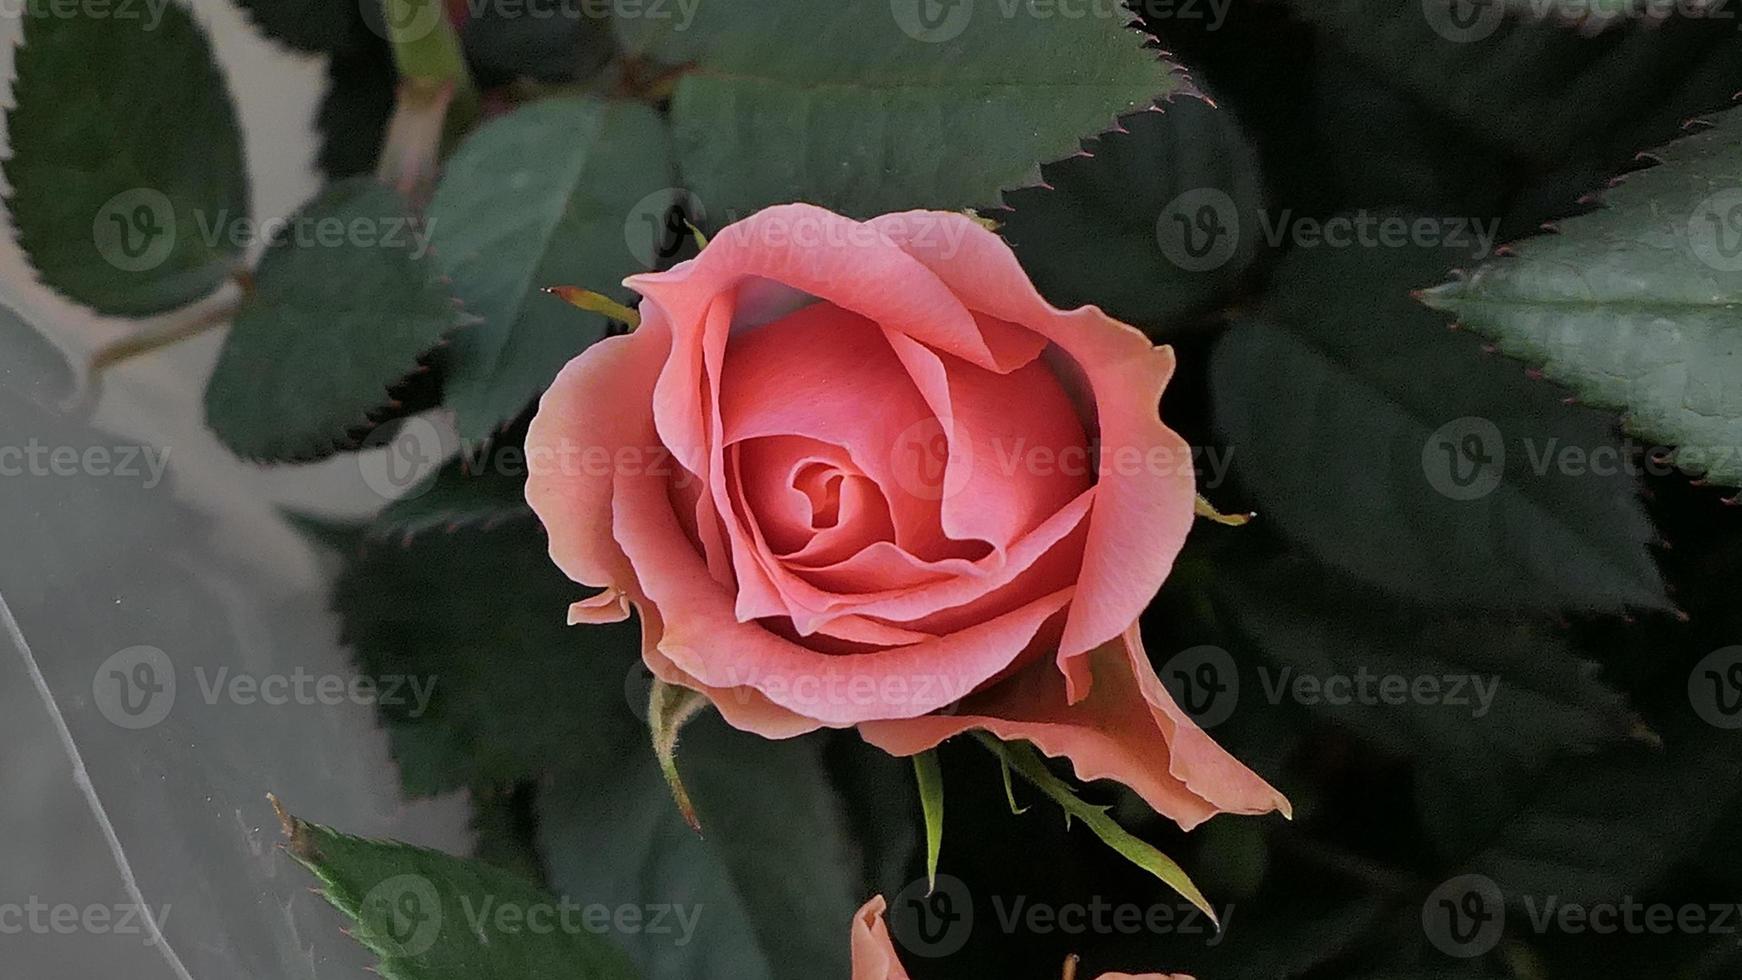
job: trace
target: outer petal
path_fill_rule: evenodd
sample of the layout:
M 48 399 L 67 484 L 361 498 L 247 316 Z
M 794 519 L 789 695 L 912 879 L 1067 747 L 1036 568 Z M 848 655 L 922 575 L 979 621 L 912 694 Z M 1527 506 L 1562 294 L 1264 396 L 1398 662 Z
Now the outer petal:
M 1071 370 L 1079 371 L 1098 423 L 1102 460 L 1077 600 L 1066 624 L 1058 657 L 1073 700 L 1085 697 L 1088 672 L 1082 655 L 1120 634 L 1141 613 L 1168 574 L 1190 528 L 1195 487 L 1189 447 L 1159 420 L 1159 399 L 1175 365 L 1170 349 L 1153 347 L 1143 334 L 1090 306 L 1064 313 L 1042 299 L 1004 241 L 969 218 L 922 211 L 882 216 L 870 222 L 897 238 L 928 222 L 957 221 L 962 226 L 945 234 L 906 240 L 904 246 L 972 310 L 1025 327 L 1044 336 L 1069 358 Z
M 650 406 L 654 384 L 669 348 L 669 335 L 661 322 L 650 322 L 633 334 L 600 340 L 566 365 L 543 396 L 524 440 L 529 471 L 525 498 L 548 531 L 551 558 L 573 581 L 594 586 L 626 586 L 633 576 L 611 533 L 613 478 L 625 452 L 633 462 L 660 451 L 650 425 L 650 409 L 636 411 L 635 406 Z M 603 597 L 594 597 L 597 603 L 580 611 L 592 622 L 605 607 Z M 628 406 L 621 412 L 600 412 L 599 405 Z
M 963 702 L 959 714 L 861 724 L 864 739 L 895 755 L 911 755 L 933 747 L 947 737 L 981 728 L 1003 739 L 1027 739 L 1048 755 L 1068 758 L 1080 779 L 1110 778 L 1127 785 L 1155 809 L 1189 830 L 1218 813 L 1258 814 L 1278 810 L 1290 815 L 1288 800 L 1218 746 L 1177 707 L 1155 674 L 1134 625 L 1119 640 L 1100 647 L 1084 661 L 1093 673 L 1093 687 L 1087 698 L 1070 704 L 1060 674 L 1045 663 L 1038 664 Z
M 850 980 L 909 980 L 909 976 L 898 960 L 884 918 L 887 902 L 881 895 L 871 897 L 854 916 L 850 933 L 852 971 Z
M 899 962 L 884 919 L 887 904 L 881 895 L 870 898 L 854 916 L 850 936 L 852 969 L 851 980 L 909 980 L 909 976 Z M 1120 973 L 1103 973 L 1098 980 L 1194 980 L 1189 975 L 1148 973 L 1139 975 Z

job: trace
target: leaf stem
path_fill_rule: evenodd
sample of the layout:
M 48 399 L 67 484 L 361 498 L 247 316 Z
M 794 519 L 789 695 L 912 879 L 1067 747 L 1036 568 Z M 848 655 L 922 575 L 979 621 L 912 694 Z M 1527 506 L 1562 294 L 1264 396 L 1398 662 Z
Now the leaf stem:
M 982 730 L 971 734 L 983 745 L 1010 765 L 1017 773 L 1065 809 L 1067 825 L 1072 817 L 1078 818 L 1109 846 L 1135 864 L 1153 874 L 1203 912 L 1220 928 L 1219 920 L 1209 902 L 1178 864 L 1154 847 L 1124 830 L 1108 813 L 1106 807 L 1089 804 L 1076 795 L 1074 789 L 1052 773 L 1038 753 L 1026 742 L 1003 742 Z
M 683 726 L 711 704 L 700 692 L 667 683 L 655 678 L 650 692 L 648 714 L 648 721 L 653 746 L 661 769 L 680 812 L 689 826 L 699 835 L 701 828 L 693 803 L 679 775 L 675 758 L 679 734 Z
M 235 316 L 240 304 L 236 301 L 214 306 L 201 311 L 186 321 L 155 330 L 142 330 L 120 340 L 99 348 L 93 352 L 87 362 L 87 373 L 93 378 L 119 364 L 194 337 L 229 322 Z

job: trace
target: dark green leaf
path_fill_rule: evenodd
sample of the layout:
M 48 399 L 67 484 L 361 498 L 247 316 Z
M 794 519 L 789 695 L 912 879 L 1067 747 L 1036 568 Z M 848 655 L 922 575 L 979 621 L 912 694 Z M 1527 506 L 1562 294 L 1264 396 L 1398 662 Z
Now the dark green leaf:
M 331 58 L 326 70 L 327 86 L 315 123 L 320 135 L 319 168 L 331 180 L 374 173 L 395 103 L 397 76 L 389 47 L 384 40 L 374 39 L 357 52 Z
M 1111 4 L 1088 16 L 1035 16 L 1023 7 L 1004 17 L 1004 5 L 962 3 L 933 7 L 925 0 L 818 3 L 811 0 L 722 0 L 696 5 L 694 22 L 680 25 L 676 19 L 618 18 L 625 49 L 666 64 L 693 66 L 678 82 L 671 109 L 680 169 L 715 227 L 772 204 L 803 199 L 858 218 L 910 208 L 996 207 L 999 191 L 1038 182 L 1037 164 L 1076 153 L 1080 139 L 1111 128 L 1116 115 L 1144 108 L 1179 85 L 1170 65 L 1126 24 L 1129 13 Z M 928 15 L 941 11 L 944 17 L 932 27 Z M 770 38 L 803 40 L 771 45 Z
M 1720 115 L 1716 126 L 1661 149 L 1663 163 L 1629 176 L 1608 193 L 1604 207 L 1563 222 L 1559 233 L 1519 244 L 1516 257 L 1501 258 L 1425 294 L 1427 304 L 1456 313 L 1462 323 L 1496 339 L 1502 351 L 1536 364 L 1590 403 L 1623 410 L 1628 428 L 1643 438 L 1675 447 L 1674 462 L 1691 472 L 1731 486 L 1742 485 L 1742 317 L 1742 167 L 1742 111 Z
M 1445 321 L 1409 300 L 1410 279 L 1449 265 L 1448 253 L 1431 249 L 1325 245 L 1297 250 L 1284 261 L 1265 307 L 1235 325 L 1213 352 L 1211 387 L 1217 425 L 1229 446 L 1235 474 L 1263 520 L 1325 562 L 1389 592 L 1440 604 L 1512 607 L 1611 609 L 1666 606 L 1662 584 L 1648 549 L 1655 533 L 1637 501 L 1632 461 L 1602 413 L 1564 405 L 1552 387 L 1533 382 L 1502 359 L 1484 359 L 1475 340 L 1446 330 Z
M 15 106 L 7 118 L 11 155 L 3 170 L 12 190 L 8 202 L 21 246 L 47 286 L 106 315 L 144 316 L 176 309 L 209 295 L 238 269 L 243 253 L 230 231 L 249 217 L 248 186 L 239 129 L 225 79 L 214 62 L 207 37 L 182 4 L 133 7 L 135 17 L 68 16 L 47 4 L 31 4 L 24 19 L 24 42 L 16 56 Z
M 1122 121 L 1124 129 L 1084 141 L 1085 154 L 1041 167 L 1048 186 L 1006 192 L 1006 211 L 991 212 L 1037 286 L 1052 303 L 1065 309 L 1092 303 L 1117 318 L 1165 337 L 1183 321 L 1225 299 L 1261 250 L 1263 191 L 1256 156 L 1230 112 L 1192 94 L 1175 94 L 1157 112 L 1139 113 Z
M 237 0 L 251 21 L 266 35 L 299 51 L 337 56 L 353 53 L 369 44 L 378 36 L 371 31 L 363 10 L 376 6 L 381 0 Z
M 605 333 L 605 318 L 582 312 L 541 291 L 548 286 L 573 285 L 602 292 L 624 303 L 632 296 L 619 282 L 650 264 L 631 250 L 632 223 L 648 216 L 663 216 L 664 208 L 642 216 L 637 208 L 674 184 L 663 120 L 648 106 L 586 99 L 555 99 L 536 103 L 487 124 L 466 141 L 450 161 L 429 210 L 438 259 L 469 308 L 484 317 L 484 324 L 457 337 L 447 359 L 446 402 L 456 411 L 463 439 L 479 440 L 516 415 L 552 380 L 563 364 Z
M 398 194 L 370 178 L 357 178 L 329 187 L 293 216 L 263 256 L 254 287 L 240 307 L 205 392 L 206 421 L 228 447 L 246 459 L 285 460 L 318 457 L 343 445 L 392 407 L 391 389 L 424 369 L 426 356 L 466 320 L 427 253 L 427 232 Z
M 1281 704 L 1297 704 L 1352 731 L 1386 752 L 1423 758 L 1439 772 L 1481 779 L 1500 779 L 1506 772 L 1534 774 L 1560 755 L 1621 743 L 1636 733 L 1638 723 L 1625 698 L 1600 677 L 1595 665 L 1577 656 L 1566 639 L 1539 626 L 1494 615 L 1451 615 L 1424 611 L 1369 595 L 1307 560 L 1288 558 L 1227 564 L 1217 579 L 1218 607 L 1263 660 L 1235 657 L 1249 668 L 1240 671 L 1237 707 L 1255 713 L 1274 711 Z M 1343 690 L 1325 686 L 1334 678 L 1347 685 Z
M 683 766 L 704 832 L 700 837 L 684 823 L 647 748 L 569 773 L 540 797 L 540 838 L 556 889 L 582 902 L 672 907 L 665 933 L 646 930 L 628 939 L 630 952 L 650 980 L 729 977 L 739 980 L 807 980 L 848 975 L 846 927 L 865 895 L 859 882 L 859 859 L 848 836 L 840 802 L 823 771 L 818 738 L 771 741 L 728 728 L 716 715 L 697 720 L 685 731 Z M 682 916 L 692 917 L 694 933 L 683 932 Z
M 381 712 L 407 793 L 420 796 L 471 786 L 526 780 L 589 757 L 607 758 L 645 746 L 627 691 L 638 670 L 636 624 L 567 627 L 566 607 L 585 593 L 550 563 L 545 536 L 535 520 L 525 518 L 492 528 L 462 527 L 446 534 L 423 534 L 404 545 L 386 540 L 353 551 L 334 587 L 332 602 L 363 674 L 386 684 L 401 678 L 398 699 L 381 699 Z M 430 695 L 421 710 L 411 679 Z
M 322 896 L 354 923 L 353 936 L 382 959 L 377 972 L 389 980 L 631 980 L 639 976 L 624 954 L 596 930 L 596 923 L 523 878 L 486 864 L 396 842 L 364 840 L 289 816 L 280 809 L 290 855 L 320 879 Z
M 408 538 L 433 530 L 449 530 L 475 525 L 487 530 L 499 524 L 532 515 L 524 496 L 525 479 L 524 458 L 518 445 L 492 444 L 485 452 L 474 455 L 463 453 L 389 503 L 370 523 L 370 535 Z

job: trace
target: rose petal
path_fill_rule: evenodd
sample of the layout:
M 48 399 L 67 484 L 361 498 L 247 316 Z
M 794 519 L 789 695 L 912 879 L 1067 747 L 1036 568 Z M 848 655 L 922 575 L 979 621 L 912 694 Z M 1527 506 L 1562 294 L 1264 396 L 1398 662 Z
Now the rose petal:
M 851 980 L 909 980 L 909 976 L 898 960 L 884 918 L 886 903 L 882 895 L 874 896 L 861 907 L 853 918 L 850 936 L 852 969 Z
M 1189 447 L 1158 418 L 1159 400 L 1175 364 L 1170 349 L 1154 347 L 1142 333 L 1089 306 L 1066 313 L 1051 306 L 1039 295 L 1005 241 L 967 217 L 912 212 L 882 216 L 869 222 L 899 239 L 923 221 L 956 221 L 958 227 L 924 242 L 906 238 L 903 245 L 973 311 L 1026 327 L 1046 337 L 1074 362 L 1092 393 L 1102 455 L 1097 493 L 1079 585 L 1080 593 L 1065 628 L 1058 657 L 1074 701 L 1085 696 L 1089 673 L 1081 657 L 1117 635 L 1142 612 L 1162 584 L 1191 526 L 1195 485 Z
M 980 728 L 1006 740 L 1026 739 L 1050 756 L 1068 758 L 1080 780 L 1111 778 L 1131 788 L 1154 809 L 1189 830 L 1218 813 L 1261 814 L 1275 809 L 1291 815 L 1288 801 L 1250 770 L 1218 746 L 1178 708 L 1155 675 L 1134 625 L 1118 640 L 1102 646 L 1084 660 L 1095 680 L 1087 697 L 1071 704 L 1059 672 L 1040 663 L 965 701 L 955 715 L 863 723 L 859 728 L 864 739 L 892 754 L 906 756 L 930 749 L 946 738 Z
M 775 703 L 828 725 L 847 726 L 872 718 L 909 717 L 942 708 L 1004 670 L 1024 648 L 1042 622 L 1069 603 L 1069 589 L 1041 597 L 1001 617 L 951 635 L 879 653 L 842 656 L 812 651 L 776 635 L 758 623 L 739 622 L 733 612 L 734 597 L 713 580 L 667 504 L 654 476 L 624 472 L 618 474 L 613 513 L 613 532 L 639 575 L 642 592 L 659 610 L 667 627 L 658 649 L 697 683 L 712 688 L 753 687 Z

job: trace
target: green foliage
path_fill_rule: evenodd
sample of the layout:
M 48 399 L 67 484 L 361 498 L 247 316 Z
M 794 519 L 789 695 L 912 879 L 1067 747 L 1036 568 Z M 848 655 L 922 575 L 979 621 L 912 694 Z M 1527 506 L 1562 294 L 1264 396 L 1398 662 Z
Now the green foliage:
M 1465 325 L 1495 338 L 1502 351 L 1529 361 L 1591 403 L 1623 411 L 1627 427 L 1641 437 L 1674 448 L 1674 461 L 1686 470 L 1734 487 L 1742 484 L 1742 378 L 1735 365 L 1742 348 L 1737 305 L 1742 298 L 1742 174 L 1736 153 L 1742 118 L 1735 111 L 1717 117 L 1716 125 L 1659 150 L 1663 163 L 1628 176 L 1607 193 L 1604 206 L 1561 223 L 1558 234 L 1519 244 L 1516 257 L 1504 257 L 1424 294 L 1427 304 L 1454 312 Z
M 1216 424 L 1233 450 L 1233 471 L 1262 516 L 1323 561 L 1390 591 L 1430 601 L 1497 607 L 1612 609 L 1667 605 L 1647 546 L 1654 538 L 1609 419 L 1589 410 L 1564 406 L 1553 389 L 1532 382 L 1504 361 L 1482 358 L 1474 341 L 1446 332 L 1444 320 L 1409 301 L 1411 269 L 1430 277 L 1456 259 L 1450 250 L 1327 247 L 1293 254 L 1278 271 L 1265 305 L 1233 326 L 1218 344 L 1210 369 Z M 1578 467 L 1563 462 L 1577 453 Z
M 566 907 L 531 881 L 479 862 L 395 842 L 363 840 L 288 815 L 281 812 L 289 853 L 321 882 L 321 895 L 353 923 L 352 936 L 380 957 L 379 974 L 389 980 L 517 980 L 529 977 L 577 980 L 633 980 L 639 976 L 622 952 L 592 930 L 582 912 Z
M 940 766 L 934 750 L 916 754 L 912 758 L 923 815 L 926 835 L 926 866 L 928 881 L 935 888 L 943 835 L 944 785 Z
M 394 405 L 393 389 L 427 366 L 429 352 L 468 322 L 428 256 L 428 230 L 397 193 L 370 178 L 357 178 L 330 186 L 292 217 L 268 247 L 251 289 L 242 304 L 205 392 L 206 421 L 223 442 L 240 457 L 264 460 L 306 459 L 329 453 L 368 428 Z
M 446 401 L 459 416 L 462 438 L 478 440 L 521 412 L 570 358 L 605 333 L 605 318 L 581 313 L 542 291 L 549 286 L 572 285 L 600 291 L 626 303 L 632 296 L 619 282 L 649 265 L 631 250 L 632 222 L 665 215 L 664 205 L 640 215 L 637 204 L 669 190 L 673 182 L 663 121 L 648 107 L 588 99 L 554 99 L 524 108 L 481 127 L 451 159 L 428 212 L 438 259 L 460 296 L 485 320 L 480 326 L 455 339 L 447 359 Z
M 1262 230 L 1263 186 L 1256 154 L 1231 112 L 1192 94 L 1175 94 L 1157 110 L 1122 119 L 1122 129 L 1084 141 L 1084 155 L 1041 166 L 1047 186 L 1022 188 L 1005 192 L 1006 210 L 991 212 L 1037 286 L 1054 305 L 1067 308 L 1093 304 L 1166 340 L 1179 334 L 1185 322 L 1231 297 L 1263 247 Z
M 715 227 L 771 204 L 803 199 L 858 218 L 912 208 L 955 209 L 996 206 L 999 191 L 1038 182 L 1037 163 L 1063 158 L 1078 150 L 1079 140 L 1113 127 L 1115 115 L 1145 108 L 1180 84 L 1172 69 L 1138 32 L 1121 29 L 1120 20 L 1097 16 L 1058 17 L 1002 16 L 1001 4 L 952 4 L 936 27 L 923 20 L 918 2 L 815 3 L 810 0 L 723 0 L 696 5 L 694 21 L 680 30 L 673 19 L 624 18 L 617 21 L 625 50 L 663 64 L 688 66 L 672 96 L 671 116 L 679 169 Z M 802 43 L 770 44 L 770 38 L 802 39 Z
M 382 705 L 382 716 L 406 791 L 414 796 L 533 779 L 597 753 L 608 759 L 614 747 L 634 740 L 635 719 L 625 694 L 637 648 L 635 624 L 585 628 L 565 626 L 567 605 L 583 593 L 549 563 L 542 529 L 528 516 L 488 529 L 470 526 L 419 535 L 406 542 L 396 536 L 349 548 L 331 599 L 363 674 L 411 693 L 414 679 L 432 694 L 425 705 L 408 695 Z
M 224 76 L 215 64 L 205 33 L 180 4 L 158 6 L 162 20 L 154 23 L 136 8 L 134 17 L 65 16 L 46 4 L 28 4 L 7 125 L 11 154 L 3 169 L 12 190 L 7 202 L 21 247 L 48 287 L 103 314 L 139 317 L 176 309 L 208 295 L 237 271 L 243 251 L 228 232 L 250 215 L 240 133 Z
M 627 948 L 649 980 L 725 976 L 777 980 L 847 976 L 846 926 L 866 893 L 860 883 L 858 856 L 839 797 L 826 773 L 818 737 L 773 742 L 730 729 L 712 715 L 695 720 L 684 732 L 683 765 L 702 829 L 700 836 L 684 822 L 652 755 L 645 747 L 565 772 L 541 798 L 539 841 L 549 863 L 552 884 L 559 892 L 615 905 L 674 904 L 667 931 L 646 930 L 627 939 Z M 693 916 L 693 932 L 682 932 L 684 915 Z

